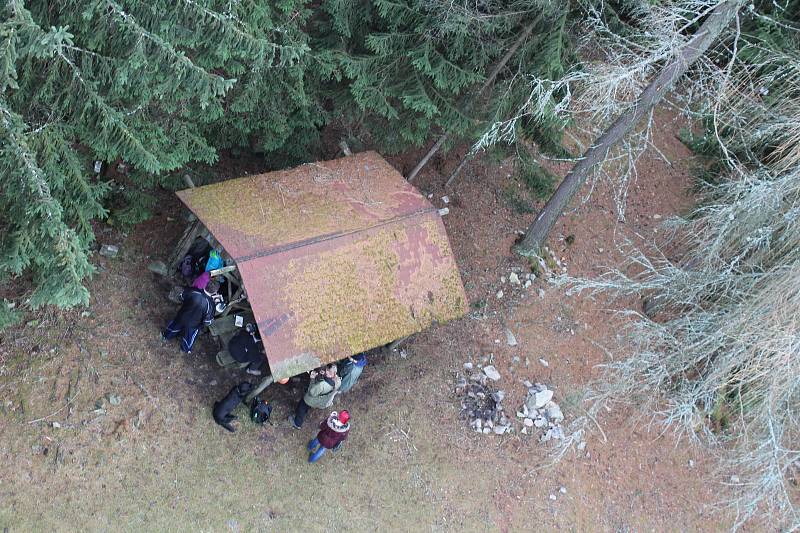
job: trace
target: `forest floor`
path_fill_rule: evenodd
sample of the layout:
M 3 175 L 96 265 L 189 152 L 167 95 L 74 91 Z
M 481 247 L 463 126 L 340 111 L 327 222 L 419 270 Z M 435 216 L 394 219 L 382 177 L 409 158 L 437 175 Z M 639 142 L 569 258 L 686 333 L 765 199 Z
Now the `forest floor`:
M 27 325 L 3 331 L 0 346 L 0 519 L 1 531 L 150 530 L 259 531 L 522 531 L 531 529 L 582 531 L 672 531 L 729 529 L 734 516 L 713 507 L 724 495 L 726 479 L 709 453 L 638 416 L 635 406 L 618 404 L 590 426 L 585 450 L 571 450 L 553 467 L 549 448 L 530 435 L 477 435 L 459 415 L 460 404 L 452 389 L 464 363 L 492 355 L 511 417 L 525 397 L 524 379 L 550 386 L 569 421 L 583 414 L 578 397 L 610 354 L 625 321 L 613 312 L 641 302 L 592 300 L 584 295 L 572 296 L 540 279 L 527 289 L 501 282 L 515 267 L 529 273 L 529 264 L 509 249 L 534 215 L 515 212 L 512 197 L 527 194 L 511 176 L 510 166 L 485 159 L 471 164 L 454 187 L 444 219 L 473 309 L 469 316 L 418 334 L 405 346 L 404 357 L 396 353 L 372 358 L 356 388 L 337 402 L 353 415 L 351 437 L 341 451 L 309 466 L 305 446 L 323 412 L 313 411 L 302 431 L 292 431 L 284 420 L 303 392 L 295 385 L 269 387 L 263 396 L 275 403 L 274 426 L 259 427 L 243 418 L 235 435 L 226 432 L 211 420 L 211 404 L 247 375 L 216 368 L 212 340 L 203 335 L 193 356 L 181 355 L 176 344 L 162 344 L 158 332 L 175 310 L 164 298 L 169 287 L 145 269 L 152 260 L 164 259 L 184 228 L 185 214 L 175 196 L 164 191 L 155 217 L 127 234 L 98 225 L 98 242 L 120 245 L 121 253 L 113 259 L 95 256 L 101 270 L 91 282 L 90 313 L 46 311 L 26 318 Z M 676 138 L 680 122 L 665 111 L 659 112 L 656 143 L 666 160 L 651 152 L 638 161 L 638 178 L 630 187 L 625 222 L 618 222 L 611 190 L 600 182 L 588 202 L 578 202 L 554 229 L 549 243 L 572 275 L 592 276 L 619 263 L 624 239 L 651 240 L 665 218 L 691 207 L 691 154 Z M 433 160 L 416 184 L 442 208 L 443 183 L 459 154 Z M 230 162 L 221 173 L 230 178 L 259 168 Z M 409 169 L 420 153 L 388 159 L 403 173 Z M 519 345 L 507 346 L 503 323 L 514 332 Z M 556 164 L 552 169 L 563 175 L 569 166 Z

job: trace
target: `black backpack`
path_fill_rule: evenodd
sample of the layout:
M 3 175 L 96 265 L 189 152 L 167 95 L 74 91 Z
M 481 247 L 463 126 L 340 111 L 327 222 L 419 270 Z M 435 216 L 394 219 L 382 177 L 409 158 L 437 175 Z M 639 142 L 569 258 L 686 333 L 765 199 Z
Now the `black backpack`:
M 271 405 L 260 398 L 256 396 L 251 405 L 250 415 L 252 421 L 258 424 L 263 424 L 269 421 L 272 409 Z

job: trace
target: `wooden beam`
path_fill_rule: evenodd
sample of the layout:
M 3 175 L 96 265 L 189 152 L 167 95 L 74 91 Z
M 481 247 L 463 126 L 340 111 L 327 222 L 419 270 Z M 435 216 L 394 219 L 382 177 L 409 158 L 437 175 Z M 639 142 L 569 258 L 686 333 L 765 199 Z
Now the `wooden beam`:
M 212 278 L 218 276 L 237 270 L 237 265 L 230 265 L 221 268 L 208 271 Z
M 178 243 L 174 249 L 168 261 L 169 275 L 176 271 L 180 263 L 194 242 L 196 237 L 200 235 L 202 229 L 202 225 L 199 220 L 196 220 L 187 227 Z

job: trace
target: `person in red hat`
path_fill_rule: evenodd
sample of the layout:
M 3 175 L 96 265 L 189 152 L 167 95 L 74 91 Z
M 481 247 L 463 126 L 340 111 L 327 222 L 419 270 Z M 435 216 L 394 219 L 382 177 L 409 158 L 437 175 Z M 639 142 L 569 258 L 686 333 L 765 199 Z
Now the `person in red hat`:
M 338 450 L 349 434 L 350 427 L 349 423 L 350 417 L 348 410 L 343 410 L 339 412 L 333 411 L 327 418 L 320 423 L 320 430 L 317 436 L 309 442 L 307 448 L 310 453 L 309 458 L 309 463 L 314 463 L 329 449 L 334 451 Z

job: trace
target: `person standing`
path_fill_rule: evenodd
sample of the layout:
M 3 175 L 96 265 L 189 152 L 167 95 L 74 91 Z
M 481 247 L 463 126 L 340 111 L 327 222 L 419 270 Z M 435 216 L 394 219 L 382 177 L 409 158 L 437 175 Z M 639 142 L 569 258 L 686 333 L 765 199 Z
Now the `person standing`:
M 338 373 L 341 378 L 341 386 L 338 393 L 344 393 L 349 391 L 357 381 L 367 363 L 367 359 L 365 354 L 361 353 L 347 358 L 338 363 Z
M 310 454 L 308 461 L 314 463 L 329 449 L 337 451 L 348 437 L 350 427 L 349 423 L 350 417 L 348 410 L 343 410 L 339 412 L 333 411 L 327 418 L 320 423 L 320 430 L 315 438 L 308 443 L 307 448 Z
M 181 350 L 190 355 L 198 333 L 201 327 L 210 325 L 213 321 L 215 310 L 215 303 L 213 297 L 219 288 L 219 283 L 211 280 L 203 290 L 193 287 L 184 289 L 179 298 L 183 303 L 175 317 L 166 327 L 162 334 L 163 340 L 169 340 L 181 334 Z
M 294 414 L 289 416 L 288 420 L 294 429 L 300 429 L 310 408 L 325 409 L 331 406 L 334 398 L 341 384 L 341 380 L 337 374 L 337 364 L 329 364 L 323 368 L 312 370 L 310 373 L 311 380 L 308 387 L 303 397 L 298 404 Z
M 249 363 L 245 371 L 249 374 L 257 376 L 261 375 L 265 359 L 262 340 L 258 334 L 257 327 L 253 324 L 248 324 L 245 328 L 236 335 L 231 338 L 228 344 L 228 351 L 232 358 L 240 363 Z

